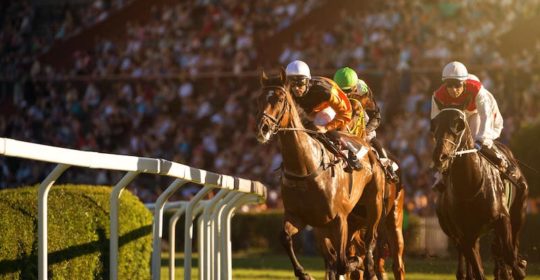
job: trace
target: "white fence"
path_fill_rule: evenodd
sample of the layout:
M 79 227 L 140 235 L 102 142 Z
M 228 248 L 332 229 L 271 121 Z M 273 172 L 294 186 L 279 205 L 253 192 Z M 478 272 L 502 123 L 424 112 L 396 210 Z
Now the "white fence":
M 201 215 L 198 220 L 199 244 L 199 267 L 200 279 L 231 279 L 230 221 L 234 211 L 238 206 L 250 203 L 262 203 L 266 198 L 266 187 L 259 182 L 210 172 L 162 159 L 117 155 L 75 150 L 24 142 L 6 138 L 0 138 L 0 155 L 50 162 L 58 164 L 40 185 L 38 203 L 38 279 L 47 279 L 47 198 L 49 190 L 58 178 L 71 166 L 122 171 L 127 172 L 114 187 L 110 199 L 110 279 L 118 279 L 118 213 L 119 199 L 125 187 L 141 173 L 156 174 L 176 178 L 150 207 L 154 210 L 153 231 L 152 279 L 160 279 L 160 267 L 161 259 L 160 252 L 163 223 L 163 212 L 165 208 L 175 209 L 175 213 L 170 221 L 171 241 L 170 260 L 170 279 L 174 279 L 174 240 L 176 223 L 181 215 L 185 215 L 184 279 L 191 279 L 191 266 L 193 221 L 196 215 Z M 180 187 L 189 182 L 205 185 L 189 202 L 165 203 Z M 221 189 L 212 199 L 202 200 L 212 189 Z

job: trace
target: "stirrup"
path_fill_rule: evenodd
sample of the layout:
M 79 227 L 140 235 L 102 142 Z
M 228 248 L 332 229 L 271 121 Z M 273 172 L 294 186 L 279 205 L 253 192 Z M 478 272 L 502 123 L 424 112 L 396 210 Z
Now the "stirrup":
M 347 159 L 348 164 L 350 168 L 357 171 L 362 169 L 363 167 L 361 163 L 354 153 L 351 151 L 349 151 Z

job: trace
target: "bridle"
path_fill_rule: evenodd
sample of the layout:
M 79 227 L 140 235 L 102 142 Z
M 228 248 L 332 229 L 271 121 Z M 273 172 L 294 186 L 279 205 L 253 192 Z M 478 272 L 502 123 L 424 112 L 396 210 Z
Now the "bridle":
M 283 102 L 283 106 L 279 112 L 277 117 L 274 117 L 263 111 L 261 115 L 261 120 L 258 127 L 260 133 L 263 129 L 263 126 L 267 124 L 261 121 L 265 118 L 268 119 L 271 124 L 268 129 L 273 134 L 277 134 L 278 132 L 291 131 L 301 131 L 310 134 L 320 134 L 320 132 L 315 131 L 307 129 L 300 127 L 299 128 L 293 127 L 280 127 L 280 123 L 281 123 L 286 112 L 291 112 L 291 104 L 286 97 Z M 319 167 L 305 175 L 299 175 L 286 171 L 282 164 L 280 167 L 282 170 L 284 178 L 295 181 L 300 181 L 317 177 L 322 171 L 321 166 L 323 170 L 325 169 L 324 158 L 324 150 L 322 147 L 320 156 L 321 162 Z M 275 94 L 275 90 L 282 90 L 286 95 L 287 93 L 285 86 L 271 85 L 273 86 L 265 86 L 262 88 L 263 92 L 268 92 L 268 94 Z
M 452 153 L 448 156 L 451 163 L 455 157 L 460 156 L 465 154 L 474 153 L 478 152 L 478 149 L 475 148 L 471 149 L 465 149 L 459 150 L 462 145 L 463 137 L 466 129 L 464 128 L 459 134 L 458 140 L 457 143 L 448 139 L 444 138 L 443 141 L 446 141 L 452 144 L 454 148 Z M 467 127 L 466 117 L 465 113 L 461 110 L 454 108 L 445 108 L 440 111 L 441 114 L 444 111 L 454 111 L 460 113 L 465 124 Z
M 286 112 L 291 110 L 291 105 L 285 97 L 283 106 L 279 113 L 277 117 L 272 116 L 263 111 L 262 113 L 262 117 L 267 119 L 270 121 L 271 125 L 269 128 L 272 134 L 276 134 L 282 131 L 302 131 L 311 134 L 319 134 L 320 132 L 303 128 L 293 128 L 289 127 L 283 128 L 279 126 Z M 283 92 L 287 92 L 284 86 L 273 85 L 271 86 L 265 86 L 261 89 L 264 91 L 268 91 L 270 93 L 274 90 L 282 90 Z M 260 122 L 259 126 L 259 130 L 263 129 L 262 128 L 263 122 Z
M 286 111 L 290 111 L 290 105 L 287 100 L 288 99 L 284 99 L 284 103 L 277 117 L 274 117 L 268 114 L 264 111 L 262 113 L 262 118 L 266 118 L 270 121 L 271 125 L 269 128 L 272 133 L 272 134 L 276 134 L 279 130 L 279 127 L 282 120 L 284 116 Z M 286 91 L 285 87 L 275 85 L 277 86 L 265 86 L 261 89 L 264 91 L 268 91 L 269 94 L 275 94 L 274 92 L 277 90 L 281 90 L 284 92 Z M 263 122 L 260 122 L 259 126 L 259 130 L 263 129 L 262 128 Z

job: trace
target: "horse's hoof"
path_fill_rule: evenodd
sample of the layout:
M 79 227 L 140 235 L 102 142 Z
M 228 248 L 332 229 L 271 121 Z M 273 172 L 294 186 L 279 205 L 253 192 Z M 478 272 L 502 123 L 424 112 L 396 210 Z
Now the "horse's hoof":
M 527 265 L 527 261 L 524 259 L 520 259 L 518 262 L 518 266 L 521 268 L 526 269 Z
M 525 267 L 521 267 L 520 265 L 516 267 L 512 270 L 513 277 L 516 279 L 520 279 L 518 280 L 525 279 L 526 275 L 526 271 Z

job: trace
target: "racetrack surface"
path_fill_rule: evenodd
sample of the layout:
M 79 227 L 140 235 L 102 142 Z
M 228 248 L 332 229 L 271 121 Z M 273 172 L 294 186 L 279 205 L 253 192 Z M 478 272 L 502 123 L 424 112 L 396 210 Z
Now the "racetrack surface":
M 268 254 L 264 253 L 248 254 L 235 254 L 233 257 L 233 279 L 243 279 L 247 280 L 255 279 L 260 280 L 295 279 L 288 258 L 285 254 Z M 447 258 L 405 258 L 406 270 L 406 276 L 408 280 L 455 280 L 456 260 Z M 317 279 L 324 279 L 323 261 L 321 257 L 317 256 L 300 256 L 300 261 L 308 273 Z M 529 262 L 527 270 L 527 280 L 540 280 L 540 262 Z M 177 255 L 176 259 L 177 267 L 175 274 L 175 279 L 183 279 L 183 259 L 181 255 Z M 161 279 L 168 279 L 168 255 L 163 254 L 162 259 L 162 264 Z M 492 279 L 493 264 L 487 259 L 483 262 L 487 278 Z M 198 279 L 197 258 L 194 258 L 192 279 Z M 388 273 L 388 279 L 394 279 L 391 272 L 391 259 L 386 265 Z

